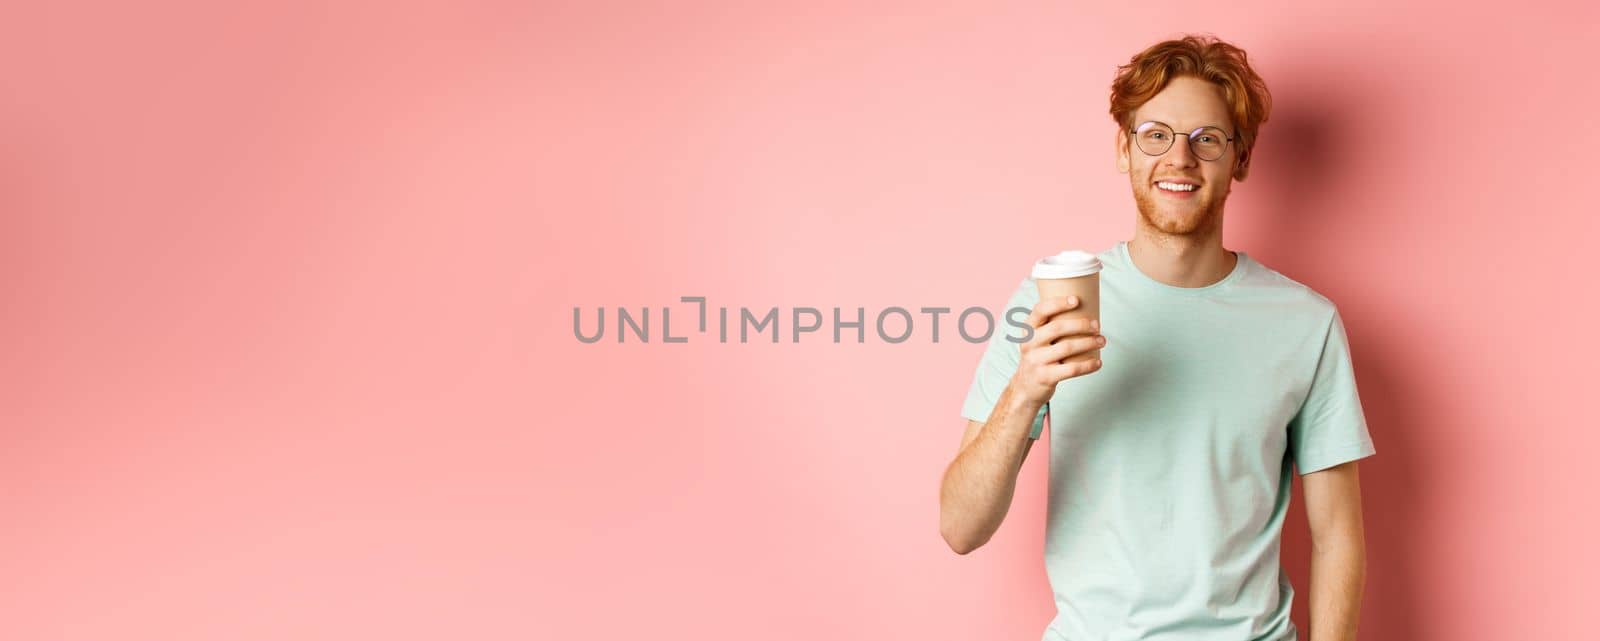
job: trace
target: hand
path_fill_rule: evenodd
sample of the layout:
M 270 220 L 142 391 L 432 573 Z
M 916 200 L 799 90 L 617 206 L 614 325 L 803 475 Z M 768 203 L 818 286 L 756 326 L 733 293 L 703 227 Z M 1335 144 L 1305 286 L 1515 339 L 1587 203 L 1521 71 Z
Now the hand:
M 1057 384 L 1064 380 L 1097 371 L 1102 367 L 1099 359 L 1083 360 L 1065 363 L 1066 359 L 1103 347 L 1106 342 L 1089 318 L 1069 318 L 1058 314 L 1078 307 L 1078 297 L 1042 299 L 1034 308 L 1026 320 L 1034 330 L 1032 338 L 1018 347 L 1021 353 L 1020 364 L 1011 382 L 1027 400 L 1043 405 L 1053 395 Z

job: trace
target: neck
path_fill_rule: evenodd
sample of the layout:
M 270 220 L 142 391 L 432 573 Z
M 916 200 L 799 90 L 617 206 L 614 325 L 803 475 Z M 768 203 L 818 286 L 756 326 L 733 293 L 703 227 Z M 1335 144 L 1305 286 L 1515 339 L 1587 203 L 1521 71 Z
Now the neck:
M 1128 252 L 1136 268 L 1152 279 L 1171 286 L 1189 288 L 1205 287 L 1226 278 L 1234 269 L 1238 260 L 1237 254 L 1224 248 L 1219 234 L 1214 233 L 1201 236 L 1171 235 L 1141 226 L 1132 240 L 1128 241 Z

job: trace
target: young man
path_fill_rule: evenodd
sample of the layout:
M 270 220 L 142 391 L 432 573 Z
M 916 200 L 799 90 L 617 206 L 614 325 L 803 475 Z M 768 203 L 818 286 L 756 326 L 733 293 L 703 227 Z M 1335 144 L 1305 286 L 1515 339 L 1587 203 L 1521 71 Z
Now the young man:
M 981 360 L 962 409 L 969 424 L 941 486 L 941 535 L 962 555 L 989 541 L 1008 511 L 1020 467 L 1048 417 L 1051 435 L 1045 561 L 1058 612 L 1043 636 L 1045 640 L 1168 639 L 1191 641 L 1285 641 L 1299 638 L 1289 615 L 1294 591 L 1279 563 L 1281 528 L 1290 498 L 1292 470 L 1301 474 L 1314 547 L 1310 591 L 1310 641 L 1353 641 L 1366 566 L 1356 460 L 1376 453 L 1359 401 L 1342 318 L 1331 300 L 1222 243 L 1223 209 L 1234 180 L 1245 180 L 1258 129 L 1270 112 L 1270 95 L 1240 49 L 1207 36 L 1156 43 L 1119 68 L 1111 96 L 1118 170 L 1129 176 L 1138 216 L 1134 237 L 1102 252 L 1100 330 L 1081 319 L 1051 318 L 1075 302 L 1040 298 L 1032 278 L 1023 278 L 1005 307 L 1031 308 L 1032 338 L 1019 346 L 1020 333 L 995 332 Z M 1099 348 L 1103 362 L 1060 364 L 1066 357 Z

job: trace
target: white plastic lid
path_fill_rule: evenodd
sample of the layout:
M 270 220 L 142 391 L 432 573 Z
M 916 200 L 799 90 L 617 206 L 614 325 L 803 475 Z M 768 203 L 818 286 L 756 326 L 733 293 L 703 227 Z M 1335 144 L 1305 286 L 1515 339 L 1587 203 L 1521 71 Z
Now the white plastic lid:
M 1036 279 L 1058 279 L 1079 277 L 1099 272 L 1102 267 L 1102 263 L 1094 254 L 1079 250 L 1067 250 L 1055 255 L 1046 257 L 1035 263 L 1032 270 L 1032 277 Z

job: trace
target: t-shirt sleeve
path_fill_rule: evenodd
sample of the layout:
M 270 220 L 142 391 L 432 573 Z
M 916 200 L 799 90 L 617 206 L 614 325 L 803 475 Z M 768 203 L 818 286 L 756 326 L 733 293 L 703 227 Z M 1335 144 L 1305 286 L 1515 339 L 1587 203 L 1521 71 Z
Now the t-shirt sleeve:
M 1345 329 L 1340 315 L 1336 309 L 1325 335 L 1321 352 L 1308 393 L 1302 405 L 1289 424 L 1289 448 L 1301 475 L 1372 455 L 1376 453 L 1367 425 L 1359 397 Z
M 1020 343 L 1014 342 L 1026 335 L 1025 325 L 1027 316 L 1038 299 L 1037 291 L 1031 278 L 1024 278 L 1011 296 L 995 321 L 995 328 L 978 363 L 962 408 L 962 416 L 974 421 L 987 422 L 996 403 L 1020 364 Z M 1041 436 L 1049 403 L 1045 403 L 1035 417 L 1029 438 L 1036 439 Z M 1024 310 L 1012 313 L 1017 308 Z

